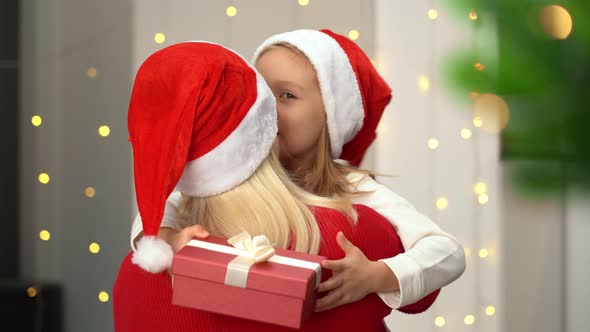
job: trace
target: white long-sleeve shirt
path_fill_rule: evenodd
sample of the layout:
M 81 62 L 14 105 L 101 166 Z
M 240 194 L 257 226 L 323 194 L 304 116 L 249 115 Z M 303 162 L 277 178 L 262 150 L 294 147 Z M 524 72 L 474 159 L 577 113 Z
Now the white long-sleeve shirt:
M 368 176 L 357 173 L 352 173 L 348 177 L 352 184 L 360 180 L 356 189 L 369 193 L 353 196 L 352 204 L 360 204 L 368 206 L 389 220 L 395 229 L 403 244 L 405 252 L 394 257 L 380 260 L 390 268 L 399 281 L 400 290 L 394 292 L 378 293 L 381 299 L 391 308 L 396 309 L 416 302 L 432 292 L 449 284 L 461 276 L 465 269 L 465 262 L 464 249 L 453 236 L 445 232 L 427 217 L 418 212 L 412 205 L 385 186 L 378 183 Z M 167 227 L 179 230 L 177 221 L 179 213 L 178 209 L 181 197 L 180 192 L 173 192 L 167 200 L 161 227 Z M 135 241 L 142 231 L 141 219 L 139 215 L 134 220 L 131 232 L 131 247 L 135 250 Z

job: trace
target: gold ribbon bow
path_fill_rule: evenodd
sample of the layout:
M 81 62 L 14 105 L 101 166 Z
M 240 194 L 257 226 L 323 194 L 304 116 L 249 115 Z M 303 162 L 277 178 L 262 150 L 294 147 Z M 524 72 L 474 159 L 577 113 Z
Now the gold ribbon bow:
M 240 256 L 245 256 L 251 258 L 254 263 L 258 263 L 267 261 L 271 257 L 275 254 L 275 250 L 271 244 L 269 239 L 264 235 L 259 235 L 252 238 L 248 232 L 244 231 L 228 239 L 228 243 L 237 249 L 241 250 L 244 254 Z
M 240 251 L 240 254 L 228 264 L 228 268 L 226 274 L 225 284 L 243 288 L 246 287 L 248 272 L 252 265 L 266 261 L 275 255 L 275 250 L 271 244 L 269 239 L 264 235 L 259 235 L 252 238 L 248 232 L 244 231 L 228 239 L 228 243 Z

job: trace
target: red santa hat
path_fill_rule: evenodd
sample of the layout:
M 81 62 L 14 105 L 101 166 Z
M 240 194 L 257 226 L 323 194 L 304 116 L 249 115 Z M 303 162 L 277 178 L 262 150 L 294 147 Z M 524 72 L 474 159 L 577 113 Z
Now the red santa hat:
M 128 120 L 129 137 L 133 147 L 135 190 L 144 233 L 133 256 L 133 262 L 148 271 L 155 273 L 163 271 L 171 265 L 173 253 L 171 247 L 157 236 L 167 199 L 176 186 L 179 191 L 192 196 L 205 197 L 220 194 L 235 187 L 250 177 L 269 154 L 277 132 L 276 102 L 272 93 L 258 72 L 236 53 L 219 45 L 205 42 L 188 42 L 170 46 L 151 55 L 142 65 L 138 71 L 134 84 L 129 107 Z
M 345 37 L 328 30 L 297 30 L 272 36 L 263 42 L 254 53 L 253 64 L 269 46 L 280 44 L 288 44 L 305 54 L 314 67 L 317 74 L 327 117 L 327 122 L 330 139 L 332 158 L 337 159 L 343 159 L 355 166 L 359 166 L 369 146 L 376 139 L 376 129 L 385 108 L 391 100 L 391 90 L 387 84 L 377 72 L 367 56 L 357 44 Z

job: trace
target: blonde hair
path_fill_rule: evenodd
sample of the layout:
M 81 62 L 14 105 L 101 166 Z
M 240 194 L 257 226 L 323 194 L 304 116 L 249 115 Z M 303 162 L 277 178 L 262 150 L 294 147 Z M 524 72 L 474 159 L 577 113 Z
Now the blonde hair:
M 181 220 L 181 226 L 186 227 L 195 224 L 201 225 L 213 235 L 228 238 L 244 230 L 252 235 L 265 234 L 277 248 L 290 248 L 294 244 L 293 249 L 300 252 L 318 253 L 320 242 L 320 230 L 313 213 L 313 206 L 332 208 L 339 211 L 349 217 L 354 224 L 358 218 L 350 200 L 346 198 L 335 198 L 321 197 L 308 193 L 292 182 L 280 164 L 277 157 L 271 153 L 250 178 L 238 186 L 220 195 L 200 198 L 183 195 L 179 209 Z
M 357 181 L 351 182 L 349 176 L 352 173 L 374 176 L 373 172 L 340 164 L 332 160 L 328 129 L 326 125 L 322 131 L 314 152 L 316 156 L 310 168 L 293 170 L 292 178 L 296 183 L 307 191 L 323 197 L 345 197 L 350 199 L 354 195 L 364 194 L 367 192 L 359 191 L 357 187 L 363 179 L 359 176 Z
M 314 152 L 316 156 L 310 168 L 303 168 L 290 170 L 292 179 L 301 187 L 307 191 L 323 197 L 332 197 L 336 196 L 349 198 L 354 195 L 365 194 L 368 192 L 359 191 L 357 188 L 362 178 L 355 182 L 350 181 L 349 176 L 351 173 L 362 174 L 374 177 L 375 173 L 371 171 L 348 166 L 337 163 L 332 159 L 329 134 L 329 129 L 325 124 Z M 269 50 L 279 48 L 286 48 L 306 58 L 308 57 L 293 45 L 283 42 L 271 45 L 262 51 L 259 56 L 260 57 Z

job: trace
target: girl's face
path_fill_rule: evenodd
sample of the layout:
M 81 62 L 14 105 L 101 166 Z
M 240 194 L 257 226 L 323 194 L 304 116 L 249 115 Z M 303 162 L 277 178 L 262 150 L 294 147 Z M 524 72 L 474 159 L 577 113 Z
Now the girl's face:
M 315 70 L 307 58 L 303 55 L 289 48 L 282 46 L 276 46 L 269 49 L 259 57 L 256 67 L 272 90 L 277 100 L 278 130 L 279 158 L 286 168 L 290 170 L 309 167 L 315 156 L 315 148 L 321 136 L 322 131 L 327 121 L 320 89 Z

